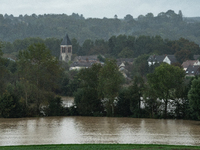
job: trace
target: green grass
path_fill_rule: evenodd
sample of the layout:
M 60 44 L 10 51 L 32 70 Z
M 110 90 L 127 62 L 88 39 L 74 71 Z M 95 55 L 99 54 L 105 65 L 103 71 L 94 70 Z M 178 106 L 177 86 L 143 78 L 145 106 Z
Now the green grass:
M 50 150 L 48 149 L 57 150 L 133 150 L 137 149 L 146 150 L 161 150 L 159 149 L 166 150 L 191 150 L 200 149 L 200 146 L 182 146 L 168 145 L 164 145 L 140 144 L 61 144 L 59 145 L 37 145 L 19 146 L 2 146 L 1 145 L 0 150 L 40 150 L 38 149 L 45 150 Z

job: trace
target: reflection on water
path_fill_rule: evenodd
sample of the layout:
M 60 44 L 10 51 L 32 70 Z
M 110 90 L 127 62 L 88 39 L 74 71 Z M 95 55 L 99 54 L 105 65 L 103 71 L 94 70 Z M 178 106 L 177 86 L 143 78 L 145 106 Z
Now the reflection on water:
M 92 117 L 47 117 L 45 118 L 31 118 L 9 119 L 0 119 L 0 145 L 20 145 L 43 144 L 60 144 L 83 143 L 115 143 L 150 144 L 159 144 L 182 145 L 200 145 L 200 122 L 195 121 L 175 120 L 165 120 L 145 119 L 123 118 Z

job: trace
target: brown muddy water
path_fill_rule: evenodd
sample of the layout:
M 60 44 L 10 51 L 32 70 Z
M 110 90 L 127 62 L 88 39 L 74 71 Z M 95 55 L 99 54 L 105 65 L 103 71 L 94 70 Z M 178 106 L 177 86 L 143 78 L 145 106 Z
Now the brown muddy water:
M 200 122 L 196 121 L 176 120 L 143 119 L 127 118 L 119 118 L 97 117 L 46 117 L 44 118 L 30 118 L 8 119 L 4 119 L 0 118 L 0 146 L 5 145 L 25 145 L 48 144 L 71 144 L 94 143 L 120 143 L 143 144 L 159 144 L 182 145 L 200 145 Z

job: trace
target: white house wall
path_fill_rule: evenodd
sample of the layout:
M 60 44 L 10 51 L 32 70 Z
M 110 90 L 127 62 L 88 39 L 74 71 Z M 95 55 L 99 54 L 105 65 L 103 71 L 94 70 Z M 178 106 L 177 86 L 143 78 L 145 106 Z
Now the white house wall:
M 164 62 L 169 63 L 167 64 L 171 64 L 171 62 L 169 58 L 167 57 L 169 56 L 166 56 L 163 61 Z

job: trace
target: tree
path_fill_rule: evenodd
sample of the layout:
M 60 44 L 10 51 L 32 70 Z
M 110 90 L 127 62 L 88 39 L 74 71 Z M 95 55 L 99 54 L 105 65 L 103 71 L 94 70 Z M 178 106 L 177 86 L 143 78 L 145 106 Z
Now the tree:
M 28 97 L 31 95 L 28 95 L 28 89 L 31 88 L 31 92 L 33 93 L 34 91 L 35 95 L 33 104 L 34 103 L 35 104 L 37 111 L 38 115 L 40 112 L 40 108 L 42 103 L 46 100 L 49 93 L 55 91 L 55 90 L 57 86 L 57 82 L 61 69 L 60 67 L 57 59 L 51 55 L 50 51 L 46 47 L 43 43 L 37 43 L 39 44 L 34 44 L 29 46 L 27 50 L 21 51 L 19 53 L 18 64 L 19 68 L 18 69 L 20 75 L 21 83 L 25 85 L 24 88 L 25 98 L 26 102 L 26 106 L 28 106 Z
M 119 93 L 118 100 L 116 108 L 116 114 L 119 116 L 127 117 L 131 115 L 132 114 L 130 110 L 130 90 L 127 88 L 122 88 Z
M 99 96 L 102 99 L 107 99 L 105 105 L 106 105 L 107 115 L 109 116 L 114 115 L 114 101 L 117 97 L 120 89 L 123 77 L 121 73 L 119 71 L 118 67 L 116 63 L 116 60 L 108 59 L 107 59 L 104 66 L 103 67 L 100 71 L 98 76 L 99 80 L 98 90 Z
M 174 93 L 181 87 L 184 80 L 185 74 L 184 70 L 176 66 L 171 65 L 164 63 L 162 64 L 156 68 L 155 67 L 155 71 L 147 76 L 150 87 L 154 89 L 158 98 L 164 101 L 164 116 L 166 119 L 167 115 L 167 107 L 169 100 L 170 99 L 174 99 Z
M 195 119 L 200 120 L 200 76 L 198 79 L 194 79 L 192 82 L 191 88 L 188 93 L 189 104 L 191 111 L 192 116 L 194 120 Z
M 158 97 L 157 97 L 155 89 L 151 88 L 148 84 L 145 87 L 144 91 L 144 95 L 143 95 L 145 106 L 145 110 L 149 113 L 150 117 L 150 118 L 154 118 L 158 117 L 159 114 L 160 116 L 159 112 L 159 108 L 161 104 L 162 103 L 157 100 Z
M 0 89 L 0 94 L 2 94 L 3 93 L 5 89 L 5 83 L 6 85 L 5 81 L 5 77 L 7 72 L 7 70 L 5 66 L 5 59 L 3 58 L 2 57 L 3 54 L 1 48 L 2 48 L 2 44 L 0 41 L 0 86 L 1 84 Z
M 127 47 L 123 48 L 123 49 L 118 55 L 119 58 L 133 58 L 134 54 L 134 51 L 130 49 Z
M 175 53 L 175 57 L 177 58 L 178 62 L 182 64 L 184 61 L 188 60 L 192 60 L 193 58 L 193 57 L 192 53 L 188 50 L 181 50 Z
M 126 21 L 129 21 L 134 20 L 132 15 L 128 14 L 124 17 L 125 22 Z
M 78 77 L 80 78 L 81 82 L 80 87 L 76 93 L 75 94 L 75 103 L 77 107 L 77 111 L 82 115 L 98 115 L 102 114 L 103 110 L 101 99 L 98 96 L 98 90 L 97 90 L 99 82 L 98 75 L 99 77 L 99 72 L 102 67 L 100 64 L 93 64 L 91 68 L 83 69 L 79 71 Z
M 142 77 L 140 76 L 135 76 L 133 80 L 133 86 L 132 84 L 129 88 L 130 94 L 130 109 L 134 116 L 135 117 L 140 117 L 142 116 L 141 111 L 141 97 L 143 96 L 144 86 L 144 81 Z
M 146 76 L 149 71 L 149 66 L 147 60 L 149 56 L 150 55 L 145 54 L 143 55 L 142 55 L 138 57 L 135 60 L 133 64 L 134 67 L 132 72 L 133 76 L 142 76 L 142 77 Z
M 7 92 L 5 92 L 2 96 L 1 98 L 0 96 L 0 115 L 5 118 L 9 118 L 14 117 L 14 118 L 18 117 L 22 117 L 24 116 L 24 112 L 22 104 L 17 96 L 14 95 Z

